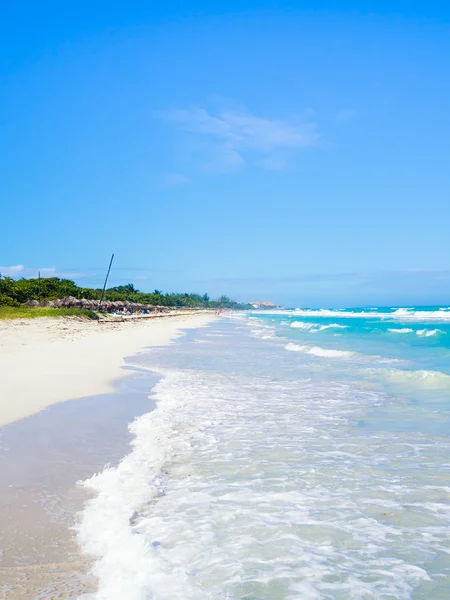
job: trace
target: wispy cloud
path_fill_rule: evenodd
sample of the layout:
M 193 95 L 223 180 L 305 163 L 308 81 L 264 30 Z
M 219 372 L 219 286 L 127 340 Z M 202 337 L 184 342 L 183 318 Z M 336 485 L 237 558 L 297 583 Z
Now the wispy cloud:
M 16 277 L 16 276 L 20 275 L 23 270 L 24 270 L 24 266 L 22 265 L 16 265 L 14 266 L 0 266 L 0 274 L 4 276 Z
M 206 164 L 228 170 L 248 164 L 253 164 L 270 169 L 282 169 L 286 164 L 286 158 L 292 151 L 317 145 L 320 140 L 316 124 L 308 119 L 298 122 L 264 118 L 253 114 L 245 110 L 221 110 L 214 114 L 203 108 L 194 108 L 190 109 L 174 109 L 163 112 L 162 116 L 180 130 L 190 135 L 190 152 Z
M 21 277 L 28 278 L 38 277 L 39 272 L 43 278 L 54 277 L 65 278 L 69 278 L 73 279 L 78 278 L 89 277 L 90 275 L 86 273 L 66 270 L 59 270 L 55 267 L 26 267 L 23 265 L 17 265 L 13 266 L 0 266 L 0 274 L 3 276 L 9 276 L 15 278 Z

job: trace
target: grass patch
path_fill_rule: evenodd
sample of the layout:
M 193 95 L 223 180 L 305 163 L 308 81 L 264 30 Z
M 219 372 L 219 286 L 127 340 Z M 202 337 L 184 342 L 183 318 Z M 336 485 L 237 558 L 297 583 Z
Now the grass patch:
M 38 318 L 41 317 L 53 317 L 76 316 L 94 320 L 98 320 L 98 316 L 95 312 L 85 309 L 69 308 L 33 307 L 20 307 L 0 306 L 0 319 Z

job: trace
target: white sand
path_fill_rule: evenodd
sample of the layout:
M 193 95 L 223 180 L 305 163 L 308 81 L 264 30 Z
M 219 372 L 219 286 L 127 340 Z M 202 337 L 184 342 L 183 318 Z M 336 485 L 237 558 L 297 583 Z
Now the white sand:
M 124 364 L 124 358 L 135 355 L 145 347 L 167 345 L 182 333 L 182 329 L 200 327 L 215 317 L 209 314 L 193 314 L 111 323 L 64 318 L 47 318 L 0 321 L 0 426 L 28 416 L 58 402 L 112 391 L 114 379 L 127 374 L 126 370 L 120 368 Z

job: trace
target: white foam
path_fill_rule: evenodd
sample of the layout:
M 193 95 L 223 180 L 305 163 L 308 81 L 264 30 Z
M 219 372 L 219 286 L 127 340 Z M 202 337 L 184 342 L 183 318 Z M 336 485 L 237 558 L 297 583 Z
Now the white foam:
M 389 369 L 384 368 L 376 369 L 367 369 L 367 372 L 380 376 L 394 383 L 405 384 L 416 387 L 417 386 L 430 389 L 445 389 L 450 387 L 450 376 L 439 371 L 419 370 Z
M 416 331 L 416 335 L 426 337 L 434 336 L 439 334 L 443 332 L 442 331 L 438 329 L 428 330 L 430 329 L 422 329 Z
M 261 339 L 272 339 L 276 337 L 273 334 L 275 328 L 270 326 L 263 325 L 263 327 L 259 329 L 251 329 L 251 333 L 256 337 L 260 338 Z
M 305 330 L 309 330 L 317 325 L 318 324 L 312 323 L 308 323 L 300 321 L 295 321 L 291 323 L 290 327 L 292 328 L 296 328 Z
M 302 352 L 316 356 L 320 357 L 329 358 L 349 358 L 355 355 L 355 352 L 327 349 L 316 346 L 313 347 L 305 345 L 299 345 L 292 343 L 290 343 L 285 346 L 285 350 L 297 352 Z
M 386 313 L 373 311 L 370 309 L 367 311 L 351 311 L 323 309 L 313 310 L 315 309 L 295 309 L 294 311 L 272 310 L 265 311 L 265 314 L 279 315 L 283 315 L 287 317 L 304 317 L 313 318 L 321 317 L 328 318 L 332 317 L 345 318 L 371 318 L 387 320 L 412 321 L 450 321 L 450 310 L 446 309 L 440 309 L 436 311 L 416 310 L 401 308 L 392 312 Z
M 335 323 L 322 325 L 318 323 L 313 323 L 298 321 L 293 321 L 290 326 L 292 328 L 296 328 L 308 331 L 312 333 L 316 333 L 322 331 L 333 328 L 336 329 L 343 329 L 348 328 L 348 326 Z
M 288 343 L 285 347 L 285 349 L 289 351 L 300 352 L 306 352 L 312 347 L 305 345 L 300 345 L 293 343 Z
M 337 329 L 335 328 L 342 329 L 348 328 L 348 326 L 334 323 L 334 324 L 321 325 L 318 330 L 319 331 L 321 331 L 332 328 Z
M 394 333 L 399 333 L 403 334 L 408 333 L 412 333 L 413 331 L 413 329 L 409 328 L 389 328 L 388 331 Z
M 417 494 L 416 464 L 435 460 L 436 448 L 427 443 L 405 450 L 398 435 L 390 443 L 402 446 L 396 450 L 368 430 L 365 434 L 349 424 L 363 409 L 383 400 L 379 394 L 356 389 L 347 384 L 296 381 L 274 381 L 270 378 L 189 371 L 166 372 L 156 388 L 157 409 L 137 419 L 130 429 L 135 436 L 131 453 L 116 467 L 107 469 L 84 484 L 98 495 L 87 503 L 77 536 L 85 552 L 96 557 L 94 572 L 100 582 L 98 592 L 85 597 L 94 600 L 207 600 L 227 598 L 296 599 L 387 597 L 409 600 L 415 588 L 430 579 L 427 570 L 431 553 L 444 552 L 448 544 L 448 514 L 437 511 L 433 495 L 442 493 L 420 488 L 420 514 L 408 508 L 412 493 Z M 400 477 L 396 460 L 403 466 Z

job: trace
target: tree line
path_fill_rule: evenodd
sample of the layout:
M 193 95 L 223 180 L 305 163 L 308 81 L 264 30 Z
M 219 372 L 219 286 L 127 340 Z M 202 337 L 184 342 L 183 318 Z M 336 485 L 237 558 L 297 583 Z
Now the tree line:
M 101 300 L 102 289 L 94 288 L 79 287 L 75 282 L 68 279 L 54 277 L 46 278 L 14 279 L 10 277 L 3 277 L 0 273 L 0 305 L 13 306 L 18 306 L 31 300 L 43 302 L 71 296 L 80 299 Z M 223 295 L 219 299 L 211 300 L 207 293 L 202 295 L 193 293 L 165 293 L 156 289 L 151 293 L 142 292 L 135 288 L 133 284 L 112 287 L 106 290 L 104 299 L 110 301 L 121 301 L 132 302 L 157 306 L 178 307 L 248 309 L 251 305 L 238 303 Z

